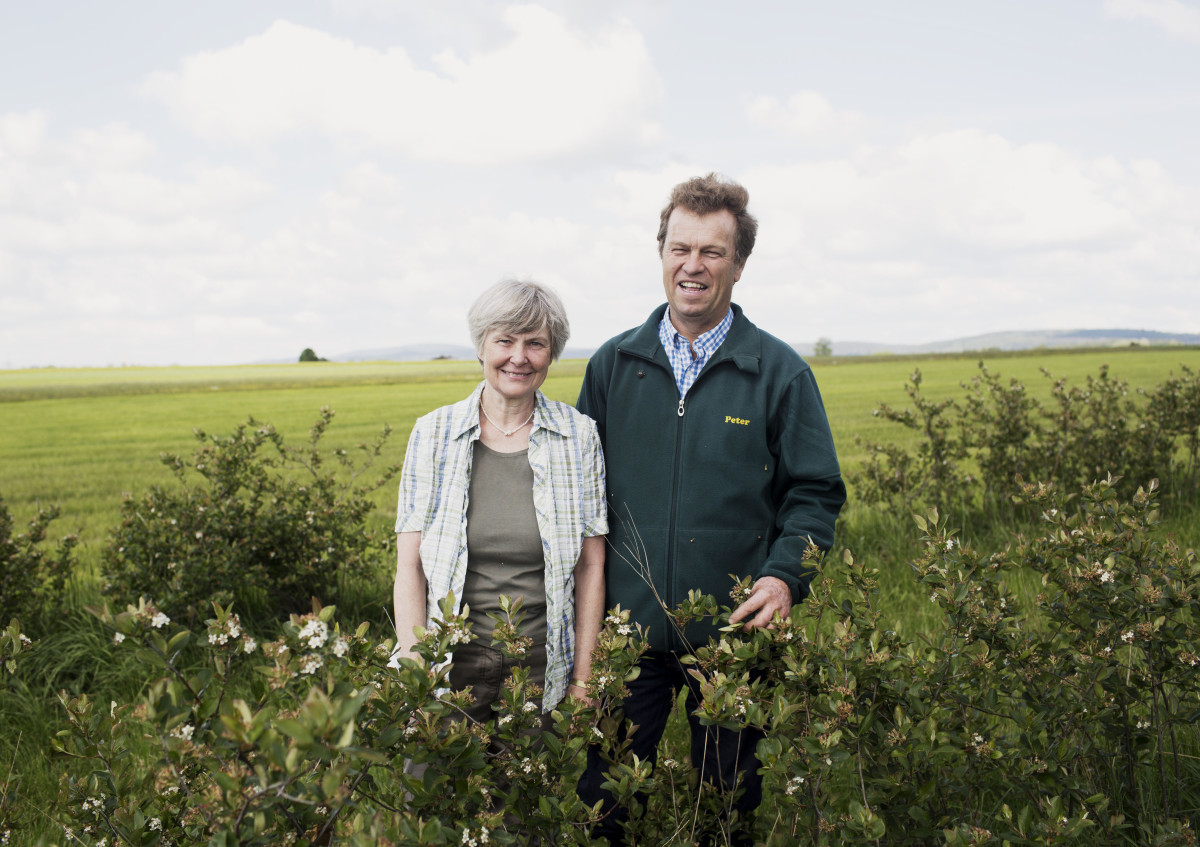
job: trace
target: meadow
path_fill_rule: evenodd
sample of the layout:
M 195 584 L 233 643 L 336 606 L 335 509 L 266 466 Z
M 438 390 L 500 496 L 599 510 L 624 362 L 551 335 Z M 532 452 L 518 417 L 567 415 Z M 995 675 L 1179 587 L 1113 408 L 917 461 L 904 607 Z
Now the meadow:
M 165 452 L 187 457 L 196 445 L 194 429 L 224 436 L 249 417 L 272 424 L 291 440 L 300 441 L 324 405 L 337 413 L 326 439 L 329 446 L 348 448 L 374 439 L 385 424 L 393 428 L 382 463 L 401 462 L 412 423 L 421 414 L 466 395 L 480 376 L 476 362 L 442 360 L 429 362 L 323 363 L 213 367 L 0 370 L 0 490 L 17 526 L 22 526 L 41 508 L 58 504 L 63 514 L 55 526 L 58 533 L 77 532 L 82 540 L 78 558 L 86 567 L 95 563 L 106 533 L 117 519 L 122 496 L 173 481 L 158 457 Z M 915 368 L 922 370 L 924 394 L 933 399 L 961 393 L 960 384 L 975 375 L 981 359 L 996 373 L 1023 381 L 1035 395 L 1049 397 L 1050 382 L 1039 370 L 1079 383 L 1107 363 L 1113 375 L 1137 387 L 1153 387 L 1184 365 L 1200 370 L 1200 350 L 1189 348 L 1122 348 L 1080 351 L 1036 351 L 1020 355 L 998 353 L 929 357 L 831 357 L 813 360 L 843 468 L 852 471 L 865 458 L 855 438 L 904 443 L 914 435 L 871 413 L 880 404 L 905 405 L 904 385 Z M 586 364 L 582 359 L 557 362 L 542 389 L 548 397 L 574 403 Z M 394 509 L 394 490 L 376 494 L 381 522 Z M 847 518 L 854 510 L 852 490 Z
M 62 802 L 62 758 L 49 755 L 50 740 L 63 721 L 53 693 L 65 687 L 72 696 L 91 693 L 99 703 L 137 702 L 164 690 L 150 683 L 146 663 L 167 653 L 122 651 L 113 643 L 112 628 L 123 627 L 147 648 L 157 636 L 137 615 L 102 626 L 81 608 L 101 598 L 97 578 L 101 552 L 119 519 L 123 495 L 142 496 L 152 485 L 178 485 L 159 456 L 165 452 L 188 459 L 197 445 L 194 429 L 223 437 L 250 418 L 273 425 L 291 444 L 302 444 L 321 407 L 337 412 L 322 443 L 326 451 L 372 443 L 385 425 L 393 429 L 379 464 L 401 463 L 413 420 L 436 407 L 465 397 L 480 376 L 476 362 L 316 363 L 222 368 L 120 368 L 121 369 L 0 371 L 0 494 L 19 534 L 39 509 L 58 505 L 62 515 L 51 527 L 51 537 L 78 532 L 77 574 L 70 587 L 71 613 L 50 634 L 24 679 L 24 694 L 0 697 L 0 716 L 18 735 L 0 731 L 0 763 L 10 766 L 4 792 L 0 792 L 0 824 L 13 806 L 17 783 L 25 796 L 25 819 Z M 967 551 L 969 532 L 958 532 L 963 515 L 944 514 L 940 522 L 919 528 L 857 501 L 853 485 L 839 526 L 838 565 L 831 567 L 827 586 L 818 588 L 809 606 L 817 618 L 811 633 L 819 653 L 807 653 L 830 663 L 827 675 L 785 690 L 794 702 L 814 702 L 841 690 L 831 680 L 858 677 L 855 709 L 877 715 L 863 722 L 859 744 L 860 761 L 871 762 L 877 773 L 876 795 L 899 802 L 898 790 L 916 792 L 903 802 L 935 809 L 960 802 L 926 796 L 916 781 L 898 777 L 895 738 L 907 744 L 904 768 L 921 770 L 938 784 L 947 779 L 981 791 L 963 796 L 964 803 L 1007 808 L 1006 789 L 1014 780 L 1027 780 L 1030 797 L 1039 793 L 1037 771 L 1005 771 L 1008 762 L 1039 761 L 1054 752 L 1050 747 L 1033 745 L 1029 729 L 1014 733 L 1010 718 L 995 723 L 1006 735 L 1009 755 L 987 748 L 996 765 L 988 775 L 970 774 L 983 750 L 978 718 L 995 708 L 996 691 L 1012 691 L 1020 681 L 1042 680 L 1035 690 L 1062 679 L 1062 670 L 1050 665 L 1021 665 L 1024 677 L 1006 677 L 996 685 L 987 682 L 986 654 L 971 654 L 971 633 L 991 629 L 989 649 L 1012 656 L 1012 673 L 1032 655 L 1022 640 L 1053 616 L 1053 605 L 1013 625 L 1013 619 L 997 617 L 994 605 L 1039 606 L 1047 585 L 1054 586 L 1057 574 L 1037 564 L 1055 557 L 1044 549 L 1002 575 L 985 563 L 987 552 L 1016 542 L 1016 532 L 1027 528 L 1007 525 L 977 525 L 979 552 Z M 824 358 L 812 360 L 845 472 L 852 473 L 868 460 L 862 441 L 916 444 L 916 433 L 873 413 L 882 402 L 900 409 L 910 402 L 904 390 L 914 372 L 920 370 L 922 396 L 931 400 L 961 396 L 981 360 L 1004 380 L 1017 379 L 1042 401 L 1051 397 L 1051 381 L 1041 372 L 1080 385 L 1106 365 L 1113 378 L 1127 382 L 1135 399 L 1185 368 L 1200 372 L 1200 348 L 1123 348 L 961 356 Z M 884 817 L 860 814 L 862 766 L 854 772 L 841 751 L 827 759 L 822 794 L 813 794 L 813 809 L 842 810 L 843 844 L 877 838 Z M 365 588 L 372 597 L 352 597 L 344 624 L 369 619 L 371 634 L 355 647 L 355 662 L 339 670 L 358 689 L 369 678 L 372 639 L 387 637 L 388 573 L 380 572 Z M 1039 726 L 1070 726 L 1081 737 L 1100 732 L 1091 722 L 1096 704 L 1067 690 L 1037 704 Z M 816 772 L 803 749 L 786 749 L 774 763 L 773 790 L 778 803 L 806 781 L 817 793 Z M 1197 664 L 1197 632 L 1186 606 L 1163 618 L 1179 621 L 1177 630 L 1144 636 Z M 119 728 L 119 713 L 81 715 L 72 730 L 77 752 L 99 750 L 97 739 Z M 1200 532 L 1195 497 L 1190 492 L 1166 512 L 1166 527 L 1186 545 L 1195 545 Z M 573 402 L 585 369 L 585 361 L 556 362 L 543 389 L 550 398 Z M 1146 691 L 1157 697 L 1159 682 L 1148 687 L 1125 673 L 1122 705 L 1110 735 L 1128 737 L 1126 726 L 1135 719 L 1141 729 L 1142 707 L 1129 705 Z M 806 744 L 838 746 L 819 714 L 794 725 L 795 712 L 776 715 L 785 736 L 804 737 Z M 1060 817 L 1081 833 L 1102 806 L 1036 808 L 1031 814 L 1051 831 Z M 1086 524 L 1091 549 L 1123 556 L 1128 543 L 1100 525 L 1106 520 L 1103 503 L 1095 507 L 1095 528 Z M 392 484 L 374 492 L 375 512 L 369 520 L 386 533 L 396 503 Z M 1143 620 L 1143 589 L 1138 581 L 1151 577 L 1132 573 L 1122 613 L 1131 622 Z M 903 633 L 921 640 L 921 651 L 893 646 L 896 658 L 885 667 L 872 658 Z M 960 723 L 955 730 L 911 731 L 904 713 L 927 712 L 930 725 Z M 312 686 L 292 667 L 290 703 L 297 709 Z M 1115 619 L 1116 607 L 1107 598 L 1095 601 L 1083 620 Z M 11 843 L 56 843 L 42 838 L 52 831 L 47 812 L 29 835 Z M 1191 758 L 1196 739 L 1186 734 L 1183 757 L 1155 754 L 1147 768 Z M 771 837 L 770 844 L 797 844 L 798 817 Z M 846 615 L 851 600 L 864 603 L 843 621 L 820 620 L 821 610 Z M 870 654 L 856 653 L 846 647 L 847 633 L 857 632 L 859 645 L 872 644 Z M 1080 668 L 1094 661 L 1100 647 L 1070 635 L 1087 653 Z M 768 654 L 762 643 L 736 652 L 737 661 Z M 1080 786 L 1072 790 L 1079 798 L 1098 781 L 1072 774 Z M 1179 812 L 1155 818 L 1159 833 L 1174 825 Z M 1171 733 L 1191 720 L 1173 717 L 1158 724 Z M 762 673 L 762 668 L 734 666 L 727 676 Z M 678 714 L 667 744 L 681 745 Z M 1192 698 L 1195 682 L 1170 681 Z M 1069 749 L 1053 753 L 1062 759 L 1064 775 L 1073 754 Z M 86 709 L 86 699 L 60 702 L 68 709 Z M 1123 825 L 1115 814 L 1104 825 L 1115 834 Z M 913 820 L 888 818 L 889 833 Z M 230 690 L 244 691 L 242 677 L 229 677 Z M 742 703 L 742 689 L 730 688 L 729 703 Z M 1165 556 L 1168 569 L 1181 567 L 1176 552 Z M 131 763 L 121 780 L 132 780 L 139 771 Z M 942 674 L 938 686 L 926 687 L 928 675 Z M 1145 808 L 1155 807 L 1162 798 L 1150 792 Z M 217 751 L 224 742 L 213 734 L 208 748 Z M 1008 659 L 987 673 L 1008 673 Z M 1171 707 L 1181 713 L 1190 700 L 1181 699 Z M 850 703 L 828 706 L 841 716 Z M 948 699 L 937 702 L 929 692 L 944 691 Z M 159 843 L 148 829 L 141 843 Z M 84 783 L 66 793 L 78 800 Z M 1062 642 L 1044 656 L 1061 656 Z M 922 534 L 933 537 L 931 547 L 918 541 Z M 993 843 L 955 840 L 948 834 L 945 843 Z M 762 709 L 770 708 L 771 694 L 763 695 Z M 187 758 L 187 746 L 169 755 Z M 400 698 L 386 720 L 395 720 Z M 852 550 L 856 564 L 841 558 Z M 1081 525 L 1061 530 L 1074 536 Z M 579 810 L 561 810 L 565 820 Z M 324 658 L 335 673 L 332 654 Z M 1133 527 L 1135 516 L 1120 519 Z

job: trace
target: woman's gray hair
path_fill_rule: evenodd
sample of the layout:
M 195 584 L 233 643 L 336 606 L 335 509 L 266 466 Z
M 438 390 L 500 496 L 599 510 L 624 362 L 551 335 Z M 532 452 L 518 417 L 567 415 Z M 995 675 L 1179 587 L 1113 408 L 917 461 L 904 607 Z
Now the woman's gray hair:
M 561 300 L 553 290 L 540 283 L 526 280 L 504 279 L 483 292 L 470 307 L 468 317 L 471 336 L 477 355 L 481 355 L 487 334 L 495 330 L 507 333 L 520 334 L 548 330 L 552 360 L 558 359 L 570 335 L 569 322 Z

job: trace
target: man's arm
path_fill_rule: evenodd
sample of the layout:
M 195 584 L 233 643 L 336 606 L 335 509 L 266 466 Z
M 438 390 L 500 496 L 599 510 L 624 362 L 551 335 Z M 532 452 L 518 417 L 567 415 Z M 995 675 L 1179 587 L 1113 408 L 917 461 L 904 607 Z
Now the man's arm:
M 786 618 L 792 604 L 805 598 L 814 571 L 803 560 L 810 543 L 825 552 L 833 545 L 835 520 L 847 497 L 824 407 L 813 375 L 808 369 L 792 381 L 773 427 L 774 438 L 773 451 L 779 458 L 772 490 L 777 503 L 776 525 L 780 533 L 769 551 L 750 596 L 731 616 L 731 624 L 743 621 L 750 627 L 767 626 L 776 614 Z

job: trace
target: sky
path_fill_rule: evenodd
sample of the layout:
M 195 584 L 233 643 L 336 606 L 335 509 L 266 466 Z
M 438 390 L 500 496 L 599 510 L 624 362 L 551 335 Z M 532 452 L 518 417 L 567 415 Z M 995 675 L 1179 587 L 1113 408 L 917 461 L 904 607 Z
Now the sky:
M 693 176 L 718 171 L 748 187 L 760 238 L 733 295 L 753 322 L 788 342 L 915 344 L 1009 330 L 1108 328 L 1200 333 L 1200 0 L 845 0 L 836 4 L 814 0 L 541 0 L 529 3 L 409 0 L 105 0 L 0 0 L 0 367 L 235 364 L 296 358 L 306 346 L 325 356 L 425 342 L 468 344 L 465 312 L 474 297 L 502 277 L 534 278 L 557 289 L 569 310 L 572 348 L 590 348 L 645 319 L 664 298 L 655 239 L 659 213 L 674 184 Z

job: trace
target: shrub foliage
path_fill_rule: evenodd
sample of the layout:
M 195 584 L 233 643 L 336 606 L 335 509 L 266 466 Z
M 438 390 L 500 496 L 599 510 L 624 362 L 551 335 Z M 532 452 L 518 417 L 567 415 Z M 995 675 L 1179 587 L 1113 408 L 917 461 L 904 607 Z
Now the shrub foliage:
M 679 620 L 711 615 L 727 625 L 721 637 L 695 653 L 703 721 L 729 727 L 760 726 L 768 735 L 758 748 L 770 796 L 756 822 L 758 842 L 771 845 L 1192 844 L 1200 769 L 1195 718 L 1200 708 L 1200 562 L 1157 536 L 1155 485 L 1122 502 L 1114 480 L 1105 480 L 1068 499 L 1049 486 L 1027 486 L 1019 496 L 1042 515 L 1038 528 L 1009 550 L 984 552 L 963 544 L 935 511 L 918 520 L 924 548 L 912 571 L 942 613 L 942 626 L 909 639 L 884 625 L 876 573 L 847 553 L 839 566 L 828 563 L 811 599 L 773 629 L 747 632 L 726 624 L 731 607 L 697 594 L 675 612 Z M 455 720 L 470 693 L 446 693 L 445 657 L 470 631 L 448 598 L 437 626 L 422 635 L 419 659 L 388 666 L 391 643 L 373 644 L 367 625 L 342 633 L 329 607 L 287 620 L 275 642 L 257 645 L 231 611 L 218 605 L 203 631 L 179 627 L 147 600 L 118 613 L 96 610 L 124 649 L 140 649 L 159 672 L 139 702 L 115 707 L 63 696 L 70 731 L 61 734 L 61 751 L 79 761 L 65 787 L 63 824 L 83 843 L 361 844 L 585 844 L 597 811 L 581 805 L 574 792 L 587 744 L 599 743 L 611 759 L 610 786 L 642 812 L 628 824 L 633 843 L 692 844 L 697 832 L 723 833 L 719 811 L 730 799 L 697 780 L 685 761 L 639 762 L 619 742 L 613 705 L 643 646 L 640 635 L 619 610 L 609 614 L 596 656 L 593 690 L 605 703 L 598 709 L 570 700 L 555 710 L 555 731 L 541 732 L 527 675 L 514 672 L 493 718 L 481 725 Z M 1040 573 L 1045 590 L 1025 609 L 1007 587 L 1015 570 L 1030 568 Z M 523 649 L 514 627 L 499 626 L 500 645 L 511 655 Z M 204 647 L 200 664 L 185 668 L 179 661 L 189 643 Z
M 48 553 L 43 547 L 50 525 L 59 515 L 58 507 L 40 510 L 30 522 L 27 532 L 13 537 L 13 520 L 0 496 L 0 623 L 19 617 L 32 631 L 38 631 L 45 621 L 62 609 L 64 589 L 73 567 L 73 551 L 78 543 L 77 535 L 67 535 L 60 540 L 53 553 Z
M 135 602 L 140 595 L 156 597 L 164 614 L 194 622 L 203 619 L 212 602 L 228 605 L 237 600 L 243 608 L 304 611 L 315 597 L 327 602 L 336 599 L 340 581 L 369 574 L 379 565 L 388 540 L 371 532 L 365 520 L 375 505 L 366 495 L 385 484 L 399 469 L 390 466 L 374 481 L 363 485 L 358 480 L 379 456 L 391 430 L 386 427 L 374 443 L 358 445 L 363 457 L 358 464 L 345 449 L 323 454 L 319 444 L 335 413 L 324 407 L 310 432 L 307 446 L 290 447 L 272 425 L 250 419 L 225 437 L 194 433 L 201 444 L 190 461 L 164 453 L 162 460 L 178 479 L 180 486 L 155 486 L 142 496 L 125 498 L 120 523 L 112 532 L 103 559 L 106 592 L 118 602 Z M 189 471 L 201 478 L 190 485 Z
M 979 374 L 963 386 L 965 397 L 933 400 L 922 394 L 922 373 L 916 369 L 905 386 L 912 408 L 898 409 L 884 403 L 873 413 L 915 432 L 916 447 L 857 440 L 869 454 L 865 468 L 849 475 L 857 497 L 864 503 L 885 505 L 902 518 L 934 506 L 945 512 L 977 509 L 1011 518 L 1016 513 L 1011 496 L 1019 479 L 1053 482 L 1074 489 L 1113 474 L 1136 486 L 1157 479 L 1170 486 L 1171 496 L 1187 501 L 1195 495 L 1200 454 L 1200 376 L 1186 367 L 1152 390 L 1131 390 L 1127 382 L 1112 377 L 1105 365 L 1082 386 L 1073 386 L 1041 369 L 1051 384 L 1050 402 L 1039 402 L 1018 379 L 1004 380 L 979 362 Z

